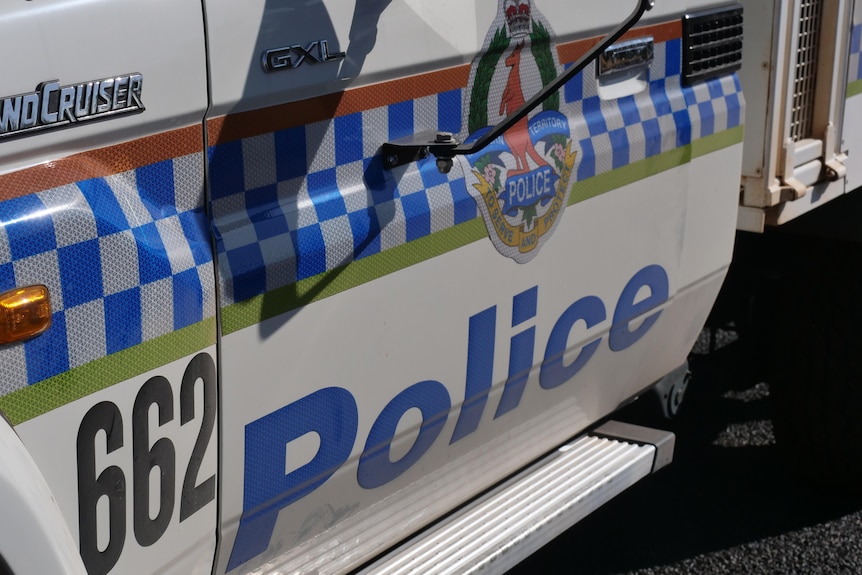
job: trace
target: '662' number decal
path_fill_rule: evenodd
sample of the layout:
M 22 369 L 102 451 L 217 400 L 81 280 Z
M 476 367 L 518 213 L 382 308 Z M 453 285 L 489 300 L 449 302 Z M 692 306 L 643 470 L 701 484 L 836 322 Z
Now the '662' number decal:
M 118 407 L 114 402 L 104 401 L 92 407 L 83 418 L 77 436 L 78 483 L 80 552 L 90 575 L 107 573 L 118 561 L 125 543 L 127 477 L 120 467 L 112 464 L 96 474 L 96 435 L 103 431 L 107 436 L 107 455 L 123 447 L 124 420 Z M 134 534 L 140 546 L 150 546 L 160 539 L 168 527 L 175 507 L 176 452 L 171 438 L 165 437 L 150 442 L 149 413 L 152 406 L 156 406 L 159 428 L 174 419 L 174 393 L 169 381 L 164 376 L 153 376 L 145 382 L 136 396 L 132 411 L 132 506 Z M 185 370 L 180 387 L 179 407 L 181 427 L 193 421 L 196 415 L 195 388 L 199 380 L 203 386 L 203 416 L 190 459 L 186 462 L 179 507 L 179 522 L 184 521 L 215 498 L 215 474 L 199 482 L 198 476 L 202 461 L 213 431 L 216 417 L 216 374 L 214 362 L 208 353 L 200 353 L 193 358 Z M 100 551 L 97 539 L 97 503 L 105 496 L 108 503 L 109 535 L 107 546 Z M 150 473 L 158 467 L 159 476 L 158 513 L 150 518 Z

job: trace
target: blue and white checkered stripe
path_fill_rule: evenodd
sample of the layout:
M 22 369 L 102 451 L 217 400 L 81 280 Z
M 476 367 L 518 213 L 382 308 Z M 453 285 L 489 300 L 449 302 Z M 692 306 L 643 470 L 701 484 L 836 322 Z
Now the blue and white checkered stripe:
M 852 27 L 849 54 L 847 78 L 848 83 L 862 79 L 862 50 L 862 23 L 856 23 L 856 19 L 862 19 L 862 5 L 857 5 L 854 17 L 854 23 Z
M 649 88 L 640 94 L 611 100 L 603 100 L 599 98 L 594 64 L 588 67 L 564 88 L 564 99 L 575 109 L 575 117 L 583 117 L 583 122 L 570 122 L 581 151 L 577 174 L 580 181 L 689 144 L 693 141 L 741 125 L 743 104 L 740 84 L 735 74 L 686 86 L 681 86 L 681 40 L 676 39 L 654 45 L 654 61 L 649 70 Z
M 210 151 L 212 210 L 216 223 L 220 263 L 223 278 L 222 305 L 234 303 L 420 238 L 478 217 L 475 203 L 466 191 L 464 180 L 453 171 L 446 175 L 440 174 L 432 158 L 389 173 L 384 171 L 378 155 L 379 141 L 368 135 L 381 133 L 390 138 L 399 138 L 423 130 L 459 131 L 461 120 L 461 90 L 435 95 L 213 147 Z
M 212 198 L 222 280 L 221 306 L 230 305 L 462 223 L 478 216 L 476 206 L 456 170 L 441 176 L 432 158 L 388 172 L 383 170 L 378 155 L 381 142 L 423 131 L 443 130 L 459 133 L 462 125 L 463 90 L 455 90 L 212 147 L 209 151 Z M 681 88 L 680 39 L 656 44 L 648 91 L 637 95 L 607 101 L 597 97 L 595 72 L 590 66 L 563 89 L 574 138 L 580 147 L 578 174 L 579 181 L 688 144 L 694 140 L 740 125 L 743 105 L 740 86 L 735 75 Z
M 0 396 L 92 361 L 214 316 L 215 304 L 212 261 L 207 220 L 202 207 L 201 154 L 193 154 L 118 174 L 66 185 L 0 203 L 0 290 L 40 283 L 48 285 L 52 300 L 52 327 L 38 338 L 0 349 Z

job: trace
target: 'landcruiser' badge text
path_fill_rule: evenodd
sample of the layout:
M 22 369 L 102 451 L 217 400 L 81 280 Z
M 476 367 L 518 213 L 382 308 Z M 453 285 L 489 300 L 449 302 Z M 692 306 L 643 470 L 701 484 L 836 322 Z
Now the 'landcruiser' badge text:
M 89 82 L 63 86 L 56 80 L 41 83 L 31 92 L 3 98 L 0 102 L 0 140 L 17 136 L 111 116 L 144 111 L 144 106 L 141 99 L 142 85 L 142 74 L 135 73 Z

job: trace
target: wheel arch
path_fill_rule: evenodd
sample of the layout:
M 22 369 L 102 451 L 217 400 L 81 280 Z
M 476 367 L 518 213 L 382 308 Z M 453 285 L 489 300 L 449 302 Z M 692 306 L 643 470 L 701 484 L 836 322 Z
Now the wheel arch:
M 0 468 L 0 507 L 3 511 L 3 520 L 0 524 L 0 573 L 62 573 L 70 575 L 87 575 L 75 542 L 59 508 L 44 478 L 6 416 L 0 411 Z

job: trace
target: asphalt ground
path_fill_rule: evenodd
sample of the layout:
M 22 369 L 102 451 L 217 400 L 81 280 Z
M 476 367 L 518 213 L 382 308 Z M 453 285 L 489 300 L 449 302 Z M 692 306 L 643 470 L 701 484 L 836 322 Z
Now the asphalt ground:
M 760 373 L 758 360 L 736 339 L 733 331 L 715 330 L 703 333 L 690 359 L 692 380 L 678 419 L 670 422 L 658 418 L 654 412 L 638 402 L 614 418 L 675 431 L 677 437 L 674 463 L 638 484 L 572 528 L 510 573 L 517 575 L 553 573 L 604 574 L 862 574 L 862 501 L 822 488 L 812 488 L 794 479 L 791 464 L 778 453 L 770 419 L 769 388 Z

